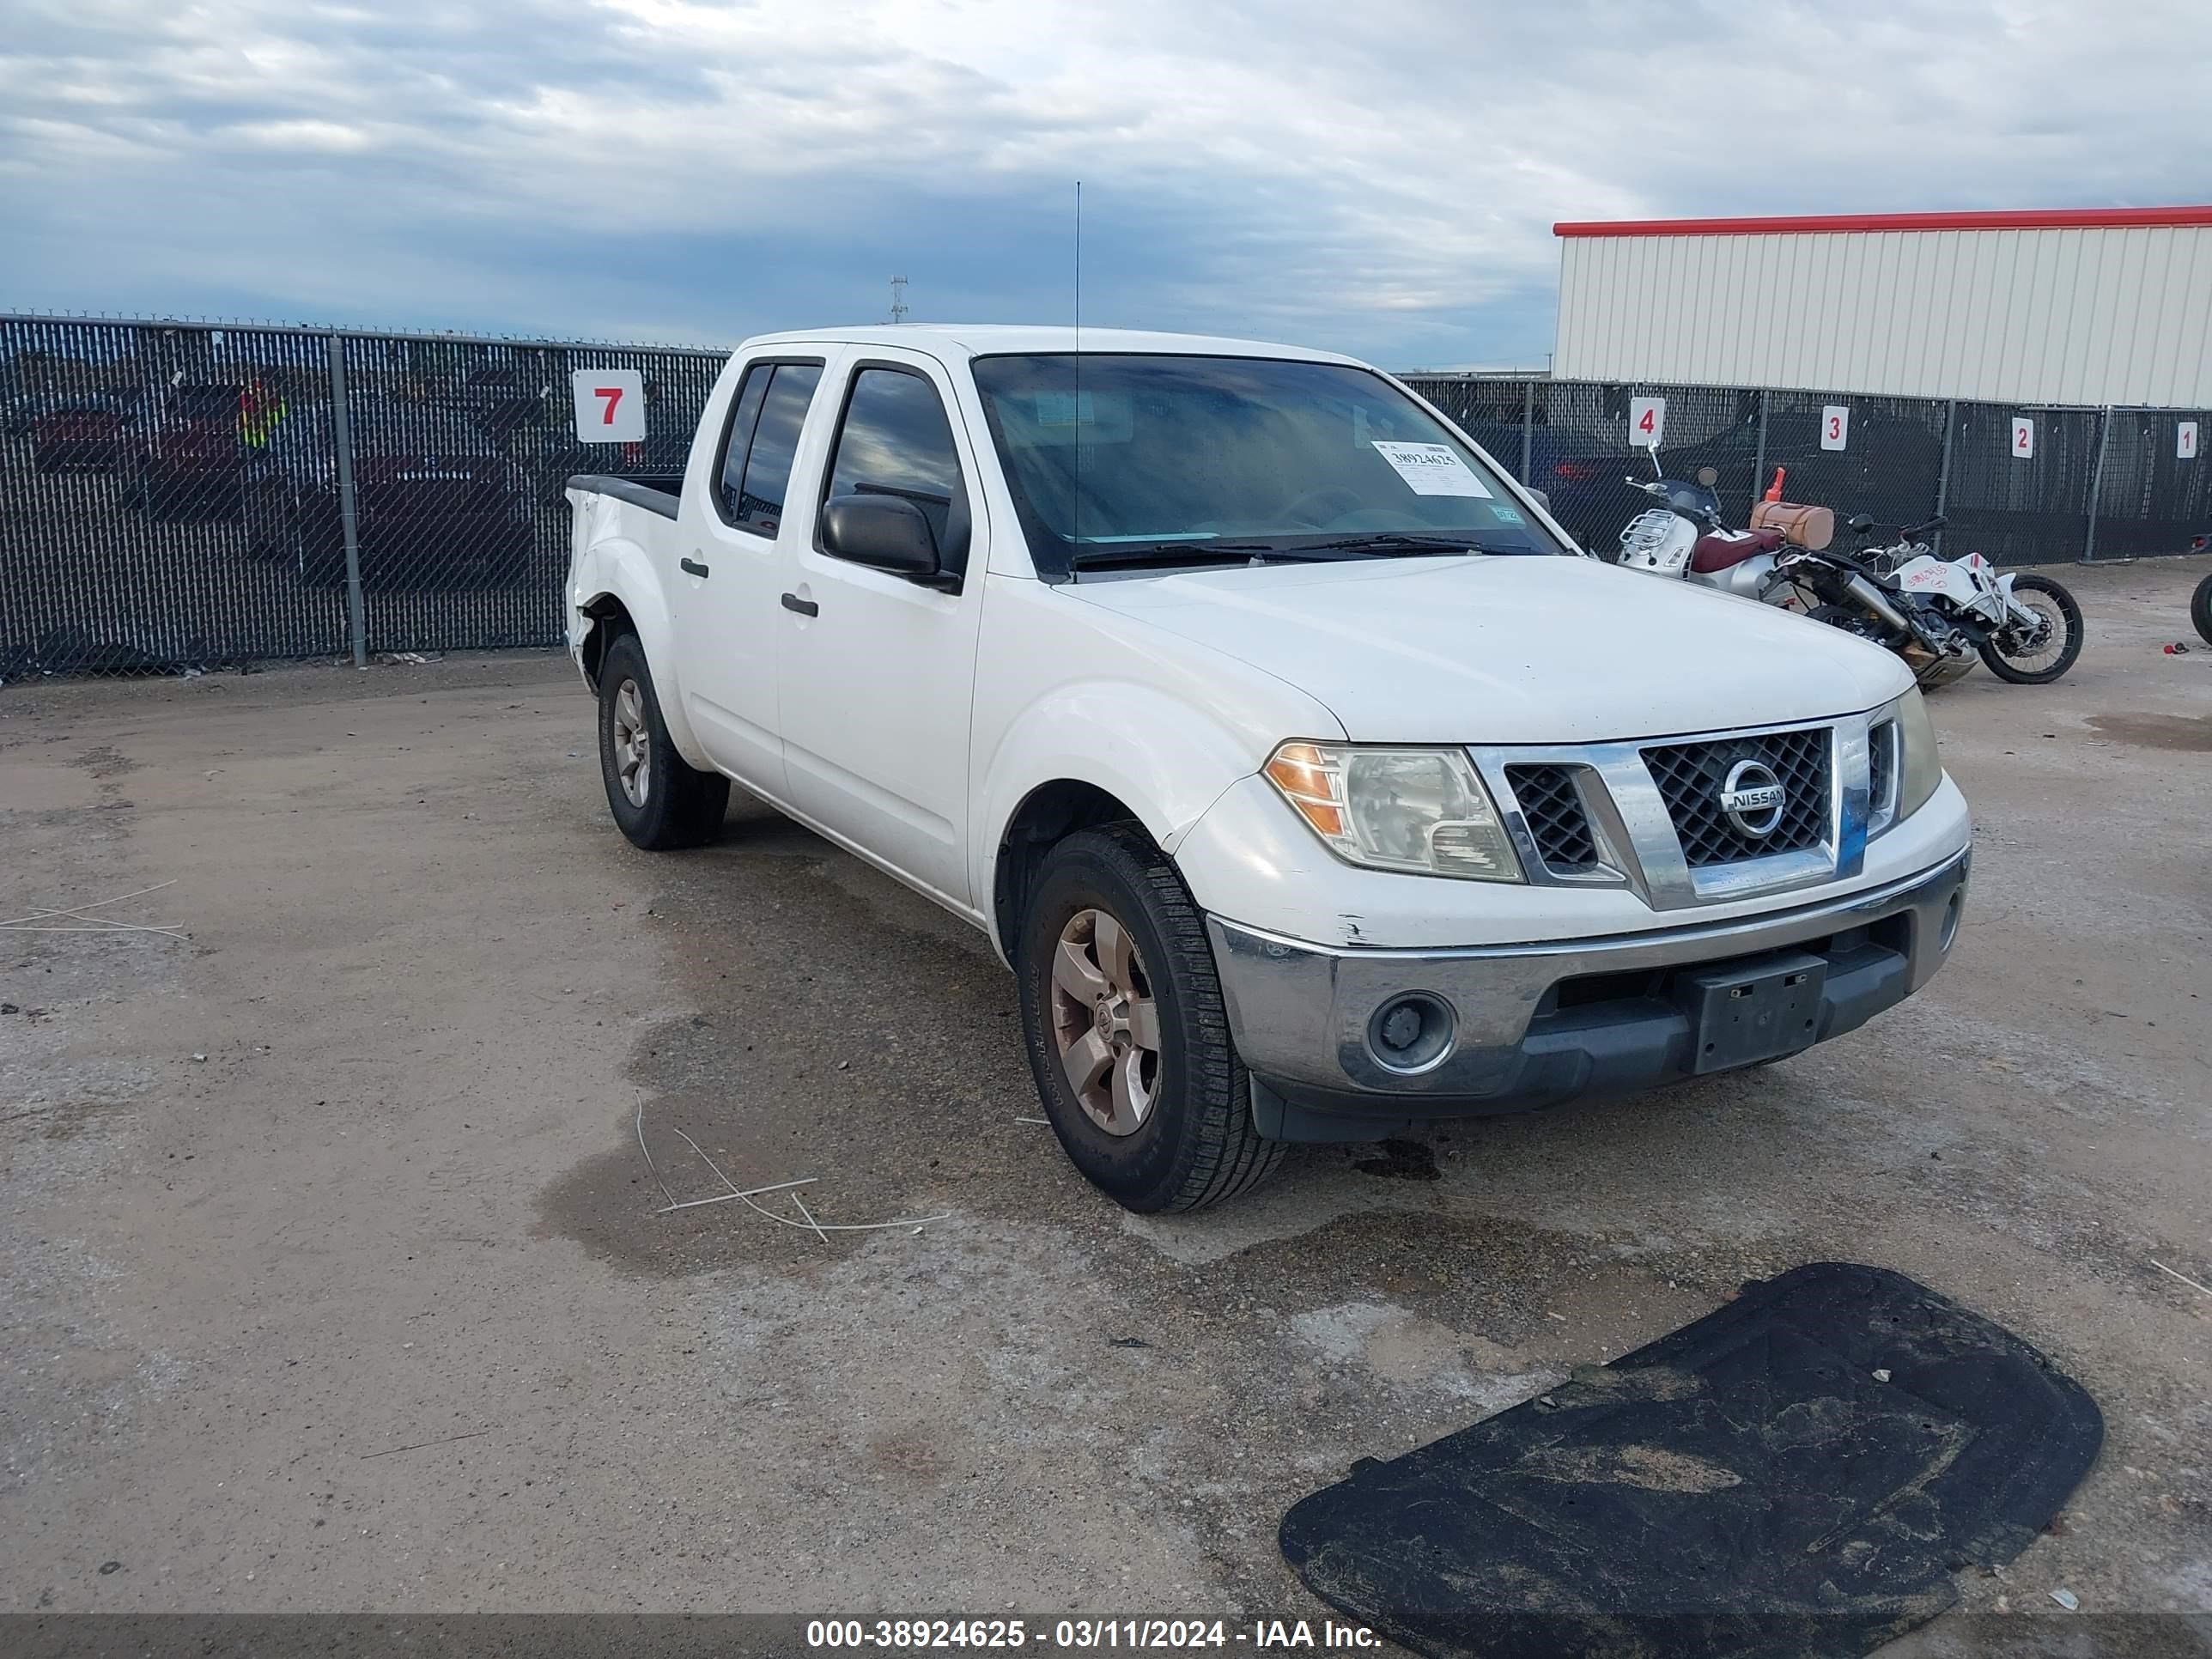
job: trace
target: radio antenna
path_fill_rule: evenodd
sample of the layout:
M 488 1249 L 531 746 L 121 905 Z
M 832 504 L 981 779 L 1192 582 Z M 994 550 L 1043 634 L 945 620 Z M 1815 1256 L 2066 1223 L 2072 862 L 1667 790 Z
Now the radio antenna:
M 1073 444 L 1073 540 L 1079 544 L 1082 498 L 1081 466 L 1083 436 L 1080 397 L 1081 359 L 1081 283 L 1082 242 L 1081 183 L 1079 177 L 1075 182 L 1074 216 L 1073 323 L 1073 391 L 1070 419 Z

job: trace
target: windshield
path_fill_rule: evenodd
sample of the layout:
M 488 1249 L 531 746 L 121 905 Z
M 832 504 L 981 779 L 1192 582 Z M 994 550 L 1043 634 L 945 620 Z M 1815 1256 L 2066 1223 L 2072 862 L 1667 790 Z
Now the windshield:
M 1566 551 L 1524 512 L 1493 467 L 1405 394 L 1374 372 L 1337 364 L 1265 359 L 1098 354 L 981 356 L 971 364 L 999 456 L 1040 574 L 1055 576 L 1090 565 L 1190 563 L 1268 556 L 1386 556 L 1465 552 L 1559 555 Z

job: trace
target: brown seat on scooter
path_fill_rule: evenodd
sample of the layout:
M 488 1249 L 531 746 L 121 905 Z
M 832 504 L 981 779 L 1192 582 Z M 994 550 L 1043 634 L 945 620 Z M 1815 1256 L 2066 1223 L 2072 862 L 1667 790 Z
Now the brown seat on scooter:
M 1763 528 L 1733 536 L 1701 535 L 1694 544 L 1689 567 L 1692 574 L 1714 574 L 1731 568 L 1756 554 L 1777 552 L 1784 544 L 1784 537 L 1779 530 Z
M 1832 510 L 1825 507 L 1762 500 L 1753 505 L 1749 520 L 1752 529 L 1778 531 L 1789 543 L 1815 551 L 1827 548 L 1834 537 L 1834 515 Z

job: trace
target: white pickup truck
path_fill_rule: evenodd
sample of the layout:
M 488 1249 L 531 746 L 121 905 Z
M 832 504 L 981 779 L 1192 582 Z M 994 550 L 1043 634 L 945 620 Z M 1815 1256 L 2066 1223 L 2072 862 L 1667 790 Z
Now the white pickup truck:
M 1048 328 L 896 326 L 762 337 L 738 349 L 720 377 L 680 480 L 574 478 L 569 645 L 599 704 L 599 748 L 612 816 L 640 848 L 696 846 L 717 834 L 732 781 L 982 929 L 1017 976 L 1025 1044 L 1044 1111 L 1081 1172 L 1131 1210 L 1189 1209 L 1249 1188 L 1295 1140 L 1373 1140 L 1413 1122 L 1522 1109 L 1775 1060 L 1854 1028 L 1924 984 L 1952 947 L 1968 880 L 1969 820 L 1906 669 L 1885 651 L 1775 609 L 1613 568 L 1580 555 L 1546 508 L 1435 410 L 1390 377 L 1344 356 L 1234 340 Z

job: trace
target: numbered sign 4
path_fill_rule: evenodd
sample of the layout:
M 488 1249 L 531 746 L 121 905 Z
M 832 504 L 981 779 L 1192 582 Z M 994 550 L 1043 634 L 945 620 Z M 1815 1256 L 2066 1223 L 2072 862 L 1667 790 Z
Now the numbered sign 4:
M 584 369 L 571 374 L 577 438 L 585 442 L 642 442 L 647 434 L 641 371 L 632 369 Z
M 1629 407 L 1629 442 L 1632 448 L 1642 450 L 1662 443 L 1667 400 L 1655 397 L 1632 397 Z
M 2025 459 L 2033 458 L 2034 437 L 2034 421 L 2029 417 L 2015 416 L 2011 422 L 2010 453 L 2014 458 Z
M 2196 458 L 2198 452 L 2199 425 L 2194 420 L 2177 423 L 2177 459 L 2191 459 Z
M 1828 451 L 1843 451 L 1847 448 L 1850 410 L 1847 406 L 1831 405 L 1824 407 L 1821 418 L 1820 448 Z

